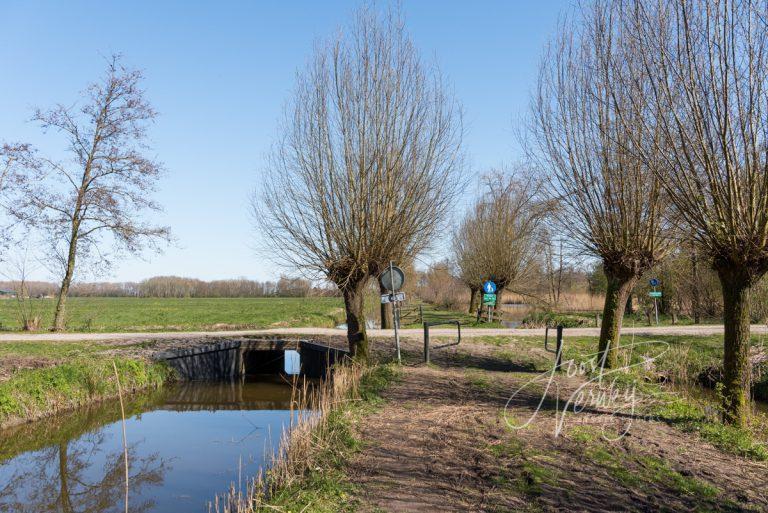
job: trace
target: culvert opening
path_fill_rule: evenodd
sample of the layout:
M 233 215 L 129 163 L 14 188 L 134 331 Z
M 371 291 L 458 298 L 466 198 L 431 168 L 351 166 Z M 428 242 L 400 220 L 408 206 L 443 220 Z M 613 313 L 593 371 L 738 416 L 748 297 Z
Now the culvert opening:
M 243 373 L 246 377 L 267 374 L 284 374 L 286 365 L 285 350 L 254 350 L 246 349 L 242 351 L 243 367 Z

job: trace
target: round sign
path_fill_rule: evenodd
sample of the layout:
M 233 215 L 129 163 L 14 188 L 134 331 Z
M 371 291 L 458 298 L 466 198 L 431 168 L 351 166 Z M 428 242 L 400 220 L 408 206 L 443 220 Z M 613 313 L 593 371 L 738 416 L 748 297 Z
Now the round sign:
M 396 292 L 402 288 L 405 278 L 404 272 L 397 266 L 386 267 L 384 272 L 379 277 L 379 282 L 384 289 Z M 390 274 L 390 268 L 392 272 Z
M 483 289 L 484 293 L 489 294 L 493 294 L 497 291 L 497 287 L 495 283 L 494 282 L 489 280 L 490 281 L 486 281 L 483 285 Z
M 650 285 L 653 287 L 659 286 L 660 283 L 658 279 L 657 278 L 653 278 L 649 280 Z

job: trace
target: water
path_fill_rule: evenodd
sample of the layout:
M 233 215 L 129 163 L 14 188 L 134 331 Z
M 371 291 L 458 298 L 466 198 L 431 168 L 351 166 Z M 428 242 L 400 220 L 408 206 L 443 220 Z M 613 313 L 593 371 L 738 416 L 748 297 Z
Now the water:
M 132 513 L 200 513 L 208 511 L 208 502 L 225 491 L 242 476 L 243 488 L 247 477 L 255 475 L 279 439 L 281 431 L 290 421 L 291 389 L 276 375 L 271 382 L 202 383 L 198 382 L 172 385 L 162 390 L 134 396 L 126 404 L 130 473 L 129 505 Z M 0 437 L 0 512 L 27 513 L 51 512 L 72 513 L 107 513 L 124 511 L 124 463 L 119 404 L 114 401 L 4 431 Z

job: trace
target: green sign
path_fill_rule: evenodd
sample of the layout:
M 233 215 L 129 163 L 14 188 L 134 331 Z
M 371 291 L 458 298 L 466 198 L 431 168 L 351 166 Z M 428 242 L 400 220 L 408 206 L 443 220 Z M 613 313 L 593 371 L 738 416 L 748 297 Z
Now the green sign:
M 651 291 L 650 293 L 649 291 L 649 296 L 653 298 L 661 298 L 662 296 L 662 292 L 660 291 Z
M 496 302 L 496 298 L 497 298 L 496 294 L 491 294 L 485 293 L 487 294 L 483 294 L 483 305 L 485 305 L 494 306 Z

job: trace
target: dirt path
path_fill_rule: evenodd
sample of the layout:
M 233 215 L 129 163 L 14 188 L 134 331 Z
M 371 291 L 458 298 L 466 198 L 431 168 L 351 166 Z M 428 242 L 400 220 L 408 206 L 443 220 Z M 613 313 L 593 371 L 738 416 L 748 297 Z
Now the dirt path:
M 480 367 L 467 366 L 466 354 L 447 351 L 437 360 L 438 367 L 406 366 L 400 381 L 385 392 L 387 401 L 379 412 L 363 419 L 359 427 L 365 448 L 355 456 L 348 469 L 352 480 L 360 484 L 360 502 L 366 505 L 362 511 L 421 512 L 583 511 L 594 512 L 623 511 L 768 511 L 768 466 L 724 453 L 692 435 L 661 422 L 628 418 L 612 415 L 612 411 L 591 409 L 567 416 L 562 434 L 554 436 L 556 405 L 546 400 L 540 409 L 541 391 L 526 389 L 515 397 L 507 413 L 516 419 L 528 419 L 539 407 L 539 412 L 526 429 L 516 430 L 508 428 L 503 410 L 509 396 L 537 373 L 488 370 L 483 362 L 487 362 L 488 347 L 477 357 Z M 603 428 L 612 434 L 629 425 L 629 434 L 611 443 L 601 436 Z M 560 378 L 561 392 L 566 394 L 582 383 L 577 378 Z
M 45 333 L 29 334 L 20 332 L 0 334 L 0 342 L 35 341 L 128 341 L 197 339 L 209 337 L 221 338 L 266 335 L 283 336 L 334 336 L 345 335 L 343 330 L 331 328 L 308 327 L 304 328 L 278 328 L 254 330 L 204 331 L 178 332 L 112 333 Z M 723 333 L 723 325 L 697 325 L 693 326 L 624 327 L 621 334 L 652 335 L 715 335 Z M 462 337 L 473 338 L 483 336 L 544 336 L 544 329 L 510 329 L 462 328 Z M 599 328 L 570 328 L 566 330 L 567 336 L 599 336 Z M 366 331 L 371 338 L 393 337 L 393 330 L 370 329 Z M 455 328 L 433 328 L 430 332 L 432 336 L 455 336 L 456 332 Z M 404 329 L 399 331 L 404 337 L 415 338 L 423 338 L 423 329 Z M 768 334 L 768 325 L 753 325 L 751 329 L 753 334 Z

